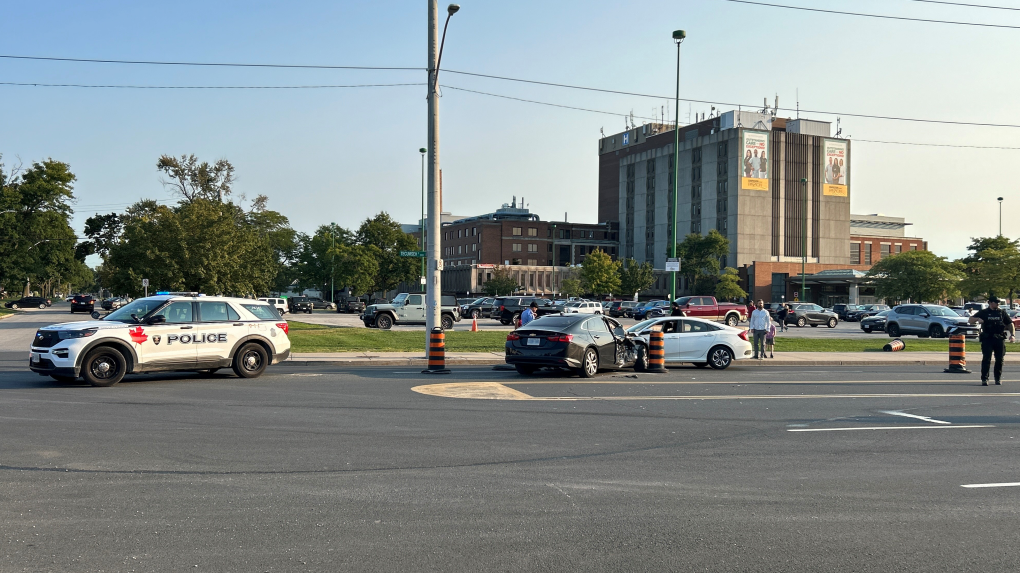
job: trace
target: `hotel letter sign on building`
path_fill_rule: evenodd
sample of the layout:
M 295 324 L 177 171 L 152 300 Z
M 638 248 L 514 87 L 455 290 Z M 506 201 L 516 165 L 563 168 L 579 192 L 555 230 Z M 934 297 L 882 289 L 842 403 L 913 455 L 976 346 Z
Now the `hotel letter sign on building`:
M 769 170 L 768 159 L 771 155 L 769 148 L 769 132 L 743 131 L 741 137 L 741 189 L 765 191 L 769 191 Z
M 824 195 L 844 197 L 848 197 L 847 182 L 849 167 L 849 161 L 847 155 L 847 142 L 840 140 L 823 140 L 823 165 L 824 175 L 822 191 Z

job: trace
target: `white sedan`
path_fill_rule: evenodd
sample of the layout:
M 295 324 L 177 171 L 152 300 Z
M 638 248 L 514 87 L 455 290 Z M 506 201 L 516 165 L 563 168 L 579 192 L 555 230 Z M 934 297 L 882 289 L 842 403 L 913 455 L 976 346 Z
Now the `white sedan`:
M 603 308 L 600 302 L 582 301 L 567 302 L 563 308 L 563 312 L 568 314 L 572 313 L 579 314 L 603 314 Z
M 666 316 L 643 321 L 627 329 L 628 333 L 648 341 L 652 330 L 663 332 L 665 357 L 666 364 L 691 363 L 698 367 L 710 366 L 715 369 L 725 369 L 735 360 L 747 359 L 754 353 L 746 331 L 699 318 Z

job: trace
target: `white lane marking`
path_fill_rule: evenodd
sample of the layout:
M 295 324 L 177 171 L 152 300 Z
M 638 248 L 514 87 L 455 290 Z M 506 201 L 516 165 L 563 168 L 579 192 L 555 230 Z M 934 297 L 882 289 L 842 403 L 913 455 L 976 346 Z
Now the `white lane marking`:
M 322 376 L 322 374 L 320 373 L 292 373 L 291 376 L 302 377 L 315 377 Z
M 1004 487 L 1016 487 L 1020 486 L 1020 482 L 1015 482 L 1011 483 L 998 483 L 976 484 L 969 484 L 961 485 L 961 487 L 966 488 L 981 488 Z
M 993 425 L 963 425 L 955 426 L 951 425 L 949 426 L 892 426 L 870 427 L 853 427 L 831 428 L 792 429 L 786 430 L 789 432 L 817 432 L 840 431 L 875 430 L 899 430 L 922 429 L 959 429 L 982 428 L 993 428 Z
M 939 424 L 950 425 L 951 422 L 939 420 L 924 416 L 906 413 L 901 411 L 879 411 L 882 413 L 897 416 L 912 418 L 932 423 Z

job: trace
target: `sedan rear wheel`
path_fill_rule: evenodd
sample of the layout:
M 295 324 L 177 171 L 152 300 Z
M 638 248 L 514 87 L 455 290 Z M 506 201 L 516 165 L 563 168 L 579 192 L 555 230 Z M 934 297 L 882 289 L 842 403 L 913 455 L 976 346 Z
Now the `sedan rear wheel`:
M 584 378 L 590 378 L 596 375 L 599 367 L 599 360 L 597 351 L 593 348 L 589 348 L 585 351 L 582 366 L 579 372 L 580 376 Z
M 10 309 L 17 310 L 19 307 L 20 306 L 16 303 L 11 303 Z
M 806 326 L 807 322 L 805 318 L 801 317 L 797 319 L 796 324 L 798 327 L 802 327 Z
M 714 369 L 720 370 L 725 369 L 732 363 L 733 357 L 731 352 L 727 347 L 721 346 L 717 346 L 712 348 L 709 354 L 709 365 Z
M 830 318 L 828 325 L 829 328 L 836 328 L 838 322 L 836 318 Z
M 40 309 L 45 309 L 46 307 L 47 306 L 43 303 L 42 303 L 37 307 Z

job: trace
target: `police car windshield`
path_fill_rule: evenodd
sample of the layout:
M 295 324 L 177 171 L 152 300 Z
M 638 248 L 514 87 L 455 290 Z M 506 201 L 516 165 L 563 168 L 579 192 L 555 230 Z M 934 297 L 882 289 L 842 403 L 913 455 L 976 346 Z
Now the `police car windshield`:
M 130 315 L 135 315 L 139 320 L 166 302 L 166 299 L 143 298 L 134 301 L 124 306 L 104 317 L 103 321 L 112 321 L 133 324 L 139 322 Z

